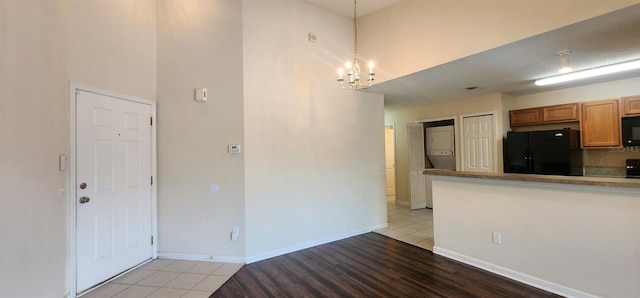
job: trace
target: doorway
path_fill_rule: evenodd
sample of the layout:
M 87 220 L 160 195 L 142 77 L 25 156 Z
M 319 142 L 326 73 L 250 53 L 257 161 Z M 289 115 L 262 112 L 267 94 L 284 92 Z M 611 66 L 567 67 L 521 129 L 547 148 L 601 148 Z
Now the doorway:
M 396 184 L 395 161 L 395 139 L 394 126 L 390 125 L 385 127 L 385 158 L 386 180 L 386 188 L 387 202 L 391 202 L 395 203 L 396 199 Z
M 153 101 L 72 84 L 71 93 L 72 122 L 71 129 L 71 178 L 70 193 L 72 245 L 71 260 L 74 264 L 70 271 L 73 293 L 80 293 L 156 256 L 157 247 L 155 243 L 156 227 L 156 186 L 153 180 L 155 173 L 155 130 L 153 124 L 155 105 Z

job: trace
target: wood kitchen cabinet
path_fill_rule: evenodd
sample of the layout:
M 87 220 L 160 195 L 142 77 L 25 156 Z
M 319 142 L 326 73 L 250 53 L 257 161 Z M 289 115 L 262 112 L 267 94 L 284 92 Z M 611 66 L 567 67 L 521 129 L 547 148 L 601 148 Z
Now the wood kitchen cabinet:
M 529 109 L 514 110 L 510 111 L 510 125 L 513 126 L 529 125 L 536 124 L 540 123 L 540 108 L 533 108 Z
M 542 123 L 560 122 L 567 122 L 576 121 L 576 122 L 580 120 L 580 111 L 578 103 L 570 103 L 572 104 L 567 104 L 551 106 L 541 107 Z
M 627 97 L 623 98 L 623 105 L 624 115 L 628 116 L 633 115 L 640 115 L 640 96 L 634 96 L 632 97 Z
M 619 99 L 608 100 L 591 102 L 585 102 L 581 104 L 581 119 L 580 123 L 581 135 L 581 142 L 582 148 L 596 148 L 619 147 L 621 144 L 619 107 Z
M 510 126 L 518 126 L 550 123 L 571 122 L 576 122 L 580 120 L 580 111 L 578 103 L 572 103 L 570 104 L 566 104 L 525 109 L 510 111 Z

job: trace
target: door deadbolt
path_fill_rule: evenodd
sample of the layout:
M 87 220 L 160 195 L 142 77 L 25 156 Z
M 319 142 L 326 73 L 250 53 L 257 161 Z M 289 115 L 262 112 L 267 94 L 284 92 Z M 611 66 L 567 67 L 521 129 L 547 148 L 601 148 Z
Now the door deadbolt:
M 79 187 L 81 188 L 79 189 L 84 189 L 88 186 L 87 185 L 86 183 L 81 183 Z
M 84 197 L 84 196 L 80 198 L 79 201 L 82 204 L 90 202 L 90 198 L 88 197 Z

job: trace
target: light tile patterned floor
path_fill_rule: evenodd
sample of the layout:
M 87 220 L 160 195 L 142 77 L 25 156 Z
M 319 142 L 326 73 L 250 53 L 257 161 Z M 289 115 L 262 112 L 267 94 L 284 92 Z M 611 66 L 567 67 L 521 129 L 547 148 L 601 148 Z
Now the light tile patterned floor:
M 392 201 L 387 201 L 388 215 L 388 228 L 377 230 L 375 232 L 429 250 L 433 250 L 434 241 L 433 224 L 433 213 L 432 209 L 424 209 L 410 210 L 409 206 L 396 204 Z
M 189 298 L 208 297 L 241 268 L 243 264 L 207 262 L 161 259 L 156 259 L 124 275 L 117 278 L 82 296 L 84 298 L 96 298 L 111 297 L 122 298 L 133 297 L 137 298 L 142 297 L 184 297 Z

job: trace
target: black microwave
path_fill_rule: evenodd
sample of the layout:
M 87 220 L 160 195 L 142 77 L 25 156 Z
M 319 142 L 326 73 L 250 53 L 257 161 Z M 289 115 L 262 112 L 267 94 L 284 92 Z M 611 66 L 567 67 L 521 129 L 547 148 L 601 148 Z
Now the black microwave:
M 623 146 L 627 147 L 630 146 L 640 146 L 640 116 L 636 116 L 632 117 L 623 117 L 621 121 L 622 132 L 623 142 Z

